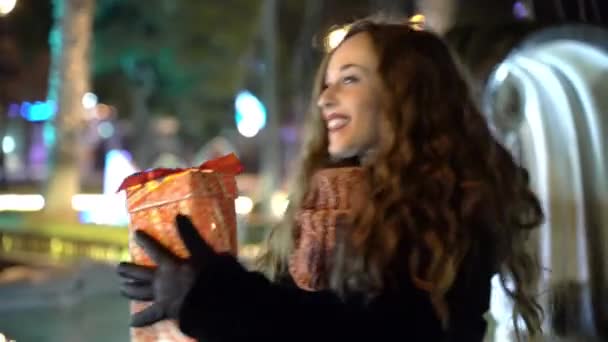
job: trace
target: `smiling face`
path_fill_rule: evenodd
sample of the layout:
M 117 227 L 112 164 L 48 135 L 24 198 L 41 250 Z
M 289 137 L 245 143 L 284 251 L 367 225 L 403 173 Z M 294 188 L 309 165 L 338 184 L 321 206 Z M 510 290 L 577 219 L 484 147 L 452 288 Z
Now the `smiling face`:
M 374 49 L 371 37 L 368 33 L 358 33 L 344 41 L 333 53 L 329 60 L 326 71 L 323 90 L 318 99 L 318 104 L 327 128 L 329 145 L 328 152 L 332 157 L 341 158 L 346 158 L 354 156 L 362 156 L 377 144 L 379 120 L 383 90 L 382 81 L 378 72 L 378 58 Z

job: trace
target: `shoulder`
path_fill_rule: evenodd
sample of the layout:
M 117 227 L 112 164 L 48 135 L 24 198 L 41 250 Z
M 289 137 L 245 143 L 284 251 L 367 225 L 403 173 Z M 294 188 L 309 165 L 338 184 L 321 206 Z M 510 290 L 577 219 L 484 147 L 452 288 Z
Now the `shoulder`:
M 454 340 L 461 340 L 466 336 L 467 340 L 477 340 L 481 341 L 486 332 L 487 324 L 484 314 L 489 311 L 492 286 L 491 281 L 492 277 L 496 274 L 496 265 L 492 251 L 492 245 L 487 241 L 479 241 L 474 244 L 469 253 L 464 259 L 460 267 L 453 285 L 446 296 L 449 308 L 450 315 L 449 334 L 454 336 Z

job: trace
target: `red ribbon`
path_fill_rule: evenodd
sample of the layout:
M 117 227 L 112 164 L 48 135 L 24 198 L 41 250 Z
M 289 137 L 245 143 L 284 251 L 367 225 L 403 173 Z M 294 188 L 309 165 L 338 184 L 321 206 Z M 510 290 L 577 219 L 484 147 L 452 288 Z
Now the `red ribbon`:
M 215 172 L 233 174 L 238 174 L 243 171 L 243 167 L 239 160 L 234 153 L 231 153 L 222 157 L 210 160 L 203 163 L 198 167 L 190 168 L 158 168 L 151 170 L 136 173 L 124 179 L 117 191 L 118 192 L 133 186 L 143 184 L 149 181 L 168 176 L 169 175 L 190 170 L 210 170 Z

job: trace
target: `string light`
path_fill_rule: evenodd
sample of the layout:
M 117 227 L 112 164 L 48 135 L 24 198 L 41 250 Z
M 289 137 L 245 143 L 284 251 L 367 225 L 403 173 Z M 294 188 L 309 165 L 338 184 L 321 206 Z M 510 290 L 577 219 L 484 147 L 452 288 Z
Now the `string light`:
M 425 16 L 421 14 L 416 14 L 412 16 L 409 19 L 408 23 L 411 28 L 415 30 L 424 30 L 425 22 Z

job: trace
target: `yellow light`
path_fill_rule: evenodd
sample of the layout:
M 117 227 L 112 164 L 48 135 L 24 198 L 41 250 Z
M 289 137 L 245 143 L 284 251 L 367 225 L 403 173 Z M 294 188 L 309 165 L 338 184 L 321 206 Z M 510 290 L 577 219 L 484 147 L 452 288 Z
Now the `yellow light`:
M 116 249 L 112 248 L 108 248 L 106 251 L 106 259 L 109 261 L 119 261 L 120 259 L 120 251 Z
M 348 26 L 342 26 L 344 27 L 337 28 L 333 30 L 327 35 L 325 43 L 326 44 L 326 48 L 329 52 L 330 51 L 336 48 L 342 41 L 346 35 L 348 31 Z
M 120 253 L 120 261 L 131 261 L 131 258 L 130 253 L 128 249 L 123 249 Z
M 51 238 L 50 243 L 50 251 L 52 256 L 57 256 L 61 255 L 64 250 L 64 246 L 62 242 L 62 241 L 56 238 Z
M 0 211 L 39 211 L 43 209 L 45 205 L 45 201 L 43 196 L 39 194 L 24 195 L 12 194 L 4 194 L 0 196 Z
M 105 256 L 105 250 L 101 247 L 94 246 L 92 249 L 91 256 L 92 254 L 93 259 L 98 260 L 103 260 L 103 259 Z
M 278 191 L 273 194 L 271 198 L 271 209 L 274 216 L 278 218 L 281 218 L 284 214 L 287 208 L 289 202 L 287 194 L 283 192 Z
M 16 0 L 0 0 L 0 16 L 4 16 L 7 15 L 15 8 L 16 4 Z
M 237 214 L 241 215 L 245 215 L 249 214 L 252 210 L 254 205 L 252 199 L 246 196 L 239 196 L 235 201 L 235 210 Z
M 64 246 L 65 254 L 65 255 L 70 256 L 74 254 L 75 254 L 75 249 L 76 251 L 74 244 L 73 244 L 69 242 L 65 242 L 63 248 Z
M 250 244 L 242 246 L 239 250 L 239 256 L 243 258 L 249 259 L 253 259 L 259 256 L 261 252 L 261 247 L 257 244 Z
M 422 30 L 424 29 L 425 21 L 425 16 L 421 14 L 415 14 L 409 18 L 409 23 L 410 27 L 416 30 Z
M 3 236 L 2 239 L 2 247 L 5 252 L 9 252 L 12 250 L 13 244 L 13 239 L 7 236 Z

